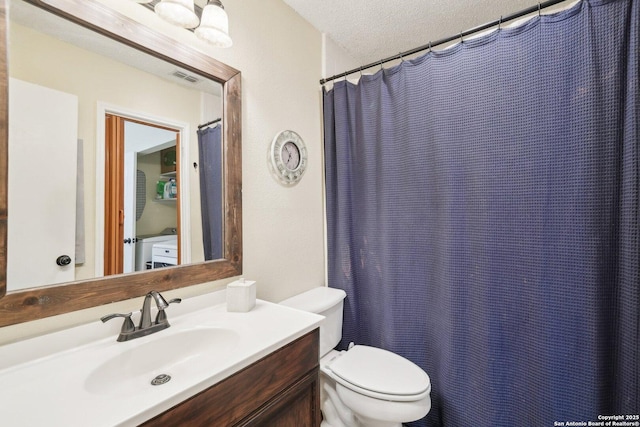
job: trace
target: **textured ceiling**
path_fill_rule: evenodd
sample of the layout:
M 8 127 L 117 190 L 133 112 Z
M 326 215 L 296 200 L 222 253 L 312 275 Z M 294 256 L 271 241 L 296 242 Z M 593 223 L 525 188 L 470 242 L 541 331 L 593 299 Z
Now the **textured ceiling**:
M 383 59 L 442 38 L 448 37 L 538 4 L 532 0 L 346 0 L 282 0 L 320 31 L 326 34 L 362 65 Z

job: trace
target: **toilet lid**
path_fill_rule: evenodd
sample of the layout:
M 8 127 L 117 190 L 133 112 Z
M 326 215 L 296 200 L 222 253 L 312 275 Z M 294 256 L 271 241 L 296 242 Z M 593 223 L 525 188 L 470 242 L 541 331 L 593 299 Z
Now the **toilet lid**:
M 427 374 L 419 367 L 407 359 L 394 353 L 382 349 L 361 345 L 356 345 L 343 354 L 330 364 L 330 370 L 340 379 L 354 385 L 359 388 L 379 394 L 402 397 L 421 395 L 430 390 L 430 380 Z

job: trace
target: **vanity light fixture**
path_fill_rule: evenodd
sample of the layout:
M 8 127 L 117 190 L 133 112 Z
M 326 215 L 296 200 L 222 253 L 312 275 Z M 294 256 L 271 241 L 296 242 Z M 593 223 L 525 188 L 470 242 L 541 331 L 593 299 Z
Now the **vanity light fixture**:
M 194 0 L 132 0 L 135 2 L 146 5 L 149 9 L 153 9 L 162 19 L 175 25 L 189 29 L 193 29 L 196 36 L 214 46 L 224 48 L 232 47 L 232 41 L 229 35 L 228 26 L 228 17 L 221 0 L 207 0 L 207 3 L 202 10 Z

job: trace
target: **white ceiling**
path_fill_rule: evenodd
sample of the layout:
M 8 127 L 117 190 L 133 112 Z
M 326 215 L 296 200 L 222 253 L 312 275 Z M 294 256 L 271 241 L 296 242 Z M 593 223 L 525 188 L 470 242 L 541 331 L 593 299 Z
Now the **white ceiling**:
M 282 0 L 320 31 L 326 34 L 361 65 L 375 62 L 436 40 L 442 39 L 520 11 L 539 4 L 533 0 L 334 0 Z

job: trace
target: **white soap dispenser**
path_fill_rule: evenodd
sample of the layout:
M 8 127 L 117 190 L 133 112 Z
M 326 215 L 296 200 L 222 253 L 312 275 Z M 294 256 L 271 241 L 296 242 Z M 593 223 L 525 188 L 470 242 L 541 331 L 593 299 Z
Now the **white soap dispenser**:
M 243 278 L 240 279 L 227 285 L 226 295 L 227 305 L 227 311 L 232 312 L 247 312 L 253 309 L 256 303 L 256 282 L 246 280 Z

